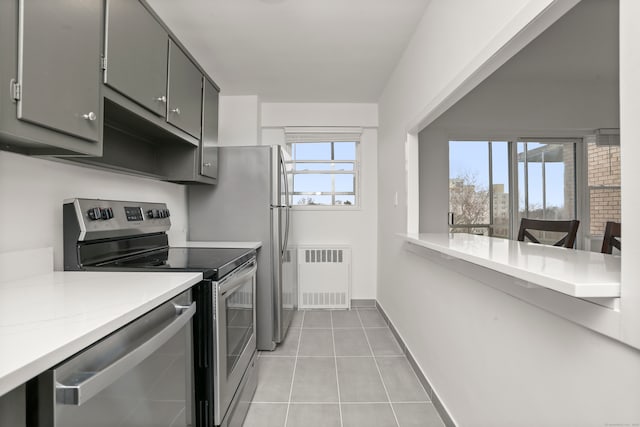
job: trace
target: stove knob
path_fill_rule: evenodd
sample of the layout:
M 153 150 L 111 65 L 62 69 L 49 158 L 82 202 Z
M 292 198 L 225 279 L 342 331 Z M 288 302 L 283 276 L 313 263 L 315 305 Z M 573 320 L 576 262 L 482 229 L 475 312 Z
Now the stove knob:
M 102 215 L 101 210 L 100 208 L 93 208 L 88 210 L 87 214 L 90 220 L 96 220 L 101 219 Z
M 166 216 L 167 218 L 170 217 L 170 212 L 167 208 L 165 211 L 166 212 Z
M 147 215 L 149 219 L 153 219 L 154 217 L 154 215 L 153 210 L 149 209 L 147 212 Z
M 101 216 L 103 220 L 108 220 L 113 218 L 114 216 L 112 208 L 105 208 L 101 209 Z

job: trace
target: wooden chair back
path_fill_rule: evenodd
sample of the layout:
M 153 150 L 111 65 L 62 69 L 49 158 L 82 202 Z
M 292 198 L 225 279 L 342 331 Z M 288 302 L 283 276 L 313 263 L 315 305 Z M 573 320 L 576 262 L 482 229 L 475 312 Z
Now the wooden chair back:
M 601 253 L 612 254 L 613 249 L 615 246 L 620 252 L 621 248 L 621 223 L 617 222 L 608 221 L 606 224 Z
M 519 231 L 517 238 L 518 241 L 525 241 L 525 237 L 534 243 L 542 243 L 528 230 L 533 230 L 555 232 L 562 232 L 566 234 L 559 240 L 552 245 L 568 248 L 573 248 L 574 246 L 577 232 L 580 222 L 577 220 L 542 220 L 522 218 Z

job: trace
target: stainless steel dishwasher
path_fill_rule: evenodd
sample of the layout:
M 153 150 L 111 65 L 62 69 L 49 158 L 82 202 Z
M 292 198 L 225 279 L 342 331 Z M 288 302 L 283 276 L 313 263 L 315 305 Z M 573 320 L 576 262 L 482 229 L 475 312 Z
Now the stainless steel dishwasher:
M 193 425 L 193 395 L 192 318 L 196 311 L 196 303 L 192 301 L 191 292 L 187 291 L 151 311 L 86 349 L 30 381 L 27 386 L 27 414 L 29 427 L 141 427 L 184 427 Z

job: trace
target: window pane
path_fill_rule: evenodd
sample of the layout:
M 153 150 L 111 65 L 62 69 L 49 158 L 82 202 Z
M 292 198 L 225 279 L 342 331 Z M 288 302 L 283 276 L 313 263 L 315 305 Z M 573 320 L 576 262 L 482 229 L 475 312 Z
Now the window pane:
M 350 174 L 338 174 L 334 176 L 335 180 L 335 192 L 354 192 L 355 186 L 355 179 L 354 175 Z
M 538 162 L 533 162 L 528 159 L 527 164 L 528 169 L 527 174 L 527 188 L 526 190 L 528 194 L 528 218 L 544 219 L 543 208 L 543 192 L 542 169 L 542 164 Z
M 545 163 L 545 183 L 546 205 L 545 219 L 557 219 L 572 218 L 572 213 L 569 207 L 573 205 L 573 199 L 565 185 L 565 167 L 564 163 L 559 162 L 555 163 Z
M 299 163 L 295 162 L 294 165 L 295 170 L 300 171 L 354 171 L 354 163 Z
M 293 172 L 291 188 L 294 194 L 292 198 L 292 205 L 354 205 L 356 201 L 356 178 L 358 173 L 357 162 L 357 142 L 345 140 L 337 142 L 306 142 L 290 144 L 293 160 L 290 165 Z M 344 195 L 336 196 L 336 193 L 351 193 Z
M 330 163 L 295 163 L 295 170 L 300 171 L 306 171 L 304 170 L 313 171 L 328 171 L 332 170 L 332 164 Z
M 518 144 L 519 207 L 521 217 L 552 220 L 575 219 L 575 155 L 574 143 L 549 143 L 527 142 Z M 554 239 L 548 236 L 541 236 L 547 241 Z M 524 179 L 525 167 L 527 171 L 526 183 Z
M 336 203 L 334 204 L 339 205 L 355 205 L 355 196 L 352 196 L 340 195 L 335 197 Z
M 452 233 L 465 233 L 469 234 L 489 236 L 489 228 L 487 227 L 469 227 L 455 226 L 449 228 L 449 232 Z
M 356 160 L 356 142 L 334 142 L 334 160 Z
M 293 152 L 294 160 L 331 160 L 331 143 L 327 142 L 328 143 L 297 143 L 293 144 L 294 149 Z
M 293 196 L 294 204 L 299 205 L 331 205 L 331 196 L 327 195 L 313 195 L 311 196 Z
M 526 195 L 525 178 L 525 156 L 524 158 L 525 144 L 523 143 L 517 143 L 517 158 L 518 166 L 517 164 L 518 198 L 518 223 L 522 217 L 527 217 Z
M 509 220 L 510 216 L 509 195 L 509 177 L 508 146 L 508 142 L 492 142 L 492 159 L 493 213 L 493 221 L 492 236 L 507 238 L 509 237 Z
M 450 141 L 449 146 L 449 210 L 454 213 L 454 224 L 487 224 L 489 220 L 489 194 L 488 190 L 489 180 L 489 172 L 488 141 Z
M 353 163 L 333 163 L 333 170 L 340 171 L 353 171 L 355 168 Z
M 294 179 L 293 192 L 331 192 L 332 190 L 331 180 L 332 176 L 331 174 L 295 174 Z

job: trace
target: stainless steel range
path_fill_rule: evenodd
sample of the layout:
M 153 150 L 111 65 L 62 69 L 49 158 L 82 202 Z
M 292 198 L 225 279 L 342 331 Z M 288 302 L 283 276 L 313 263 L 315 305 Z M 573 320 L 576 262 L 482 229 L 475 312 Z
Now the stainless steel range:
M 192 247 L 169 247 L 167 233 L 170 227 L 170 213 L 165 203 L 132 202 L 90 199 L 74 199 L 65 202 L 63 209 L 64 235 L 64 270 L 133 271 L 194 271 L 203 273 L 203 281 L 193 288 L 193 297 L 197 304 L 194 326 L 195 419 L 198 427 L 241 425 L 257 385 L 256 345 L 256 251 L 252 249 L 232 249 Z

